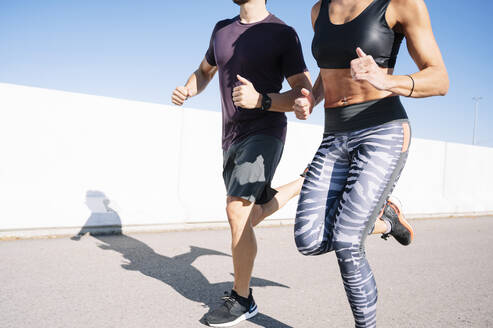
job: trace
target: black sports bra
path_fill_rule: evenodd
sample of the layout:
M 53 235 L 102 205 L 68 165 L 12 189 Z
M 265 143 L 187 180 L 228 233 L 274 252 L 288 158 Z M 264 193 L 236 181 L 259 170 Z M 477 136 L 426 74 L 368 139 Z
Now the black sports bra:
M 350 61 L 357 58 L 356 49 L 358 46 L 367 54 L 372 56 L 378 65 L 385 68 L 393 68 L 396 62 L 396 58 L 404 35 L 393 31 L 388 25 L 385 18 L 386 11 L 390 0 L 375 0 L 358 16 L 351 21 L 344 24 L 336 25 L 331 23 L 329 16 L 329 4 L 331 0 L 321 0 L 321 6 L 319 15 L 315 23 L 315 33 L 312 45 L 312 52 L 320 68 L 327 68 L 331 69 L 344 68 L 350 68 Z

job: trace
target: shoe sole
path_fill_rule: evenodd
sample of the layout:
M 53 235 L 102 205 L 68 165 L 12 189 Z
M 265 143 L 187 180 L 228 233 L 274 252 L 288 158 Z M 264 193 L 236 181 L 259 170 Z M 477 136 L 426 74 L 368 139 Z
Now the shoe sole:
M 208 323 L 209 326 L 214 327 L 230 327 L 238 324 L 243 321 L 247 320 L 253 317 L 258 314 L 258 307 L 255 305 L 254 311 L 246 313 L 233 321 L 225 323 L 219 324 L 212 324 Z
M 389 205 L 394 208 L 394 210 L 398 215 L 399 222 L 410 232 L 410 242 L 406 246 L 410 244 L 413 240 L 414 236 L 414 232 L 412 228 L 405 218 L 396 204 L 392 202 L 391 201 Z
M 402 201 L 401 203 L 400 199 L 393 195 L 390 195 L 388 201 L 396 205 L 398 209 L 402 212 L 403 206 Z

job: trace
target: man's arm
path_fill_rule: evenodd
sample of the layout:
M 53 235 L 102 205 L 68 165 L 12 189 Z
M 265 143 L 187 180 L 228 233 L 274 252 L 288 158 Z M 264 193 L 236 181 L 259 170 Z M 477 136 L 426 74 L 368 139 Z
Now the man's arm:
M 314 100 L 314 102 L 313 107 L 317 106 L 322 100 L 324 100 L 325 95 L 324 94 L 324 88 L 322 79 L 320 73 L 313 87 L 312 93 Z
M 172 101 L 175 105 L 182 106 L 185 101 L 189 98 L 195 96 L 204 90 L 212 79 L 217 71 L 217 67 L 210 65 L 206 59 L 204 58 L 199 67 L 189 78 L 184 86 L 179 86 L 174 89 L 172 96 Z
M 303 72 L 305 73 L 296 74 L 292 76 L 287 78 L 288 82 L 292 89 L 283 93 L 275 94 L 267 94 L 272 100 L 272 105 L 269 111 L 285 112 L 289 112 L 293 111 L 293 106 L 295 101 L 301 94 L 302 89 L 312 90 L 312 85 L 311 78 L 309 72 Z
M 289 112 L 293 111 L 293 106 L 295 101 L 301 94 L 301 89 L 306 89 L 311 90 L 312 88 L 310 76 L 309 72 L 304 72 L 288 77 L 287 80 L 291 87 L 291 90 L 281 93 L 272 93 L 266 94 L 272 99 L 272 106 L 267 110 L 278 112 Z M 262 107 L 262 96 L 255 88 L 251 82 L 240 76 L 237 76 L 238 80 L 242 83 L 242 85 L 234 88 L 232 96 L 235 106 L 247 109 L 254 109 Z
M 293 110 L 297 118 L 301 120 L 306 120 L 312 112 L 313 108 L 321 102 L 324 98 L 324 91 L 322 78 L 321 79 L 320 73 L 311 92 L 307 89 L 301 89 L 301 95 L 295 99 Z

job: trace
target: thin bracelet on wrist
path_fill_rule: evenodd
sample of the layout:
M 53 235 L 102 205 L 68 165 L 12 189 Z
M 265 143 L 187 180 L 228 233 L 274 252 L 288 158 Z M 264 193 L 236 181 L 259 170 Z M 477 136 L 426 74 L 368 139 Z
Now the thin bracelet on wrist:
M 410 75 L 405 75 L 407 76 L 411 79 L 412 83 L 412 86 L 411 91 L 409 95 L 406 97 L 411 97 L 414 91 L 415 86 L 415 82 L 412 76 Z

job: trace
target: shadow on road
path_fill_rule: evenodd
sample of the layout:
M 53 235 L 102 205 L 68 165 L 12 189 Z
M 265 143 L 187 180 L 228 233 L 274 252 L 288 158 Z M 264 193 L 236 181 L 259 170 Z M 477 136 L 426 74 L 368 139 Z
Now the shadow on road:
M 86 203 L 92 212 L 91 216 L 77 235 L 70 239 L 79 240 L 84 234 L 88 233 L 94 238 L 98 240 L 103 244 L 98 245 L 101 249 L 114 251 L 121 254 L 126 263 L 122 264 L 122 268 L 133 271 L 137 271 L 149 277 L 159 280 L 168 285 L 185 298 L 202 304 L 210 309 L 220 304 L 220 297 L 224 292 L 232 290 L 232 281 L 228 281 L 216 283 L 211 283 L 198 269 L 193 266 L 193 262 L 199 257 L 210 255 L 231 257 L 230 255 L 218 251 L 194 246 L 190 246 L 190 251 L 173 257 L 168 257 L 157 253 L 146 244 L 132 237 L 122 234 L 120 217 L 114 210 L 109 207 L 109 202 L 105 196 L 99 198 L 103 200 L 104 208 L 95 206 L 95 202 L 86 199 Z M 292 327 L 266 315 L 260 313 L 250 321 L 262 327 L 277 328 L 289 328 Z M 251 283 L 252 287 L 263 287 L 272 286 L 288 288 L 288 286 L 272 281 L 255 277 L 252 277 Z M 96 230 L 94 226 L 95 221 L 106 222 L 108 219 L 111 223 L 108 229 Z M 199 321 L 204 323 L 203 318 Z M 96 207 L 99 212 L 95 212 Z M 100 192 L 99 196 L 104 195 Z

